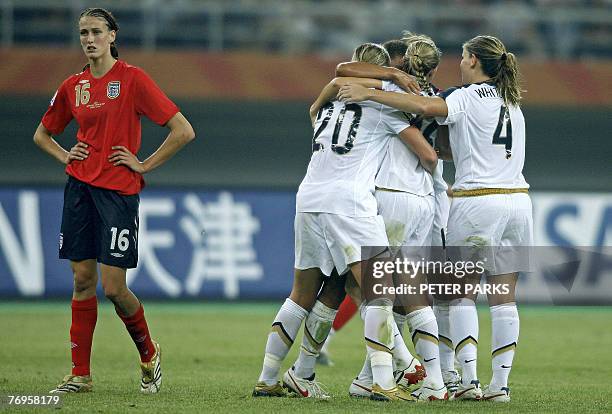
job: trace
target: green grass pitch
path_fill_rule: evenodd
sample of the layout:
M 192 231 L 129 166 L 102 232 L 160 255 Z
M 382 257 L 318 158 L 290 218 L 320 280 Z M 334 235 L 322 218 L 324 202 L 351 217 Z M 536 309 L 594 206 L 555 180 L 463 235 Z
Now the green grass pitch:
M 163 347 L 163 389 L 159 395 L 140 395 L 137 353 L 121 322 L 106 302 L 100 308 L 93 348 L 92 369 L 95 392 L 64 396 L 62 412 L 179 412 L 292 412 L 400 412 L 439 413 L 454 412 L 469 413 L 510 412 L 591 413 L 612 411 L 612 308 L 520 307 L 521 334 L 510 382 L 513 402 L 504 405 L 487 402 L 439 402 L 427 404 L 385 403 L 350 399 L 347 394 L 348 385 L 362 365 L 365 349 L 361 336 L 361 323 L 357 317 L 335 336 L 331 351 L 336 367 L 318 367 L 318 378 L 333 395 L 332 401 L 315 401 L 293 398 L 251 398 L 251 392 L 261 367 L 264 346 L 271 321 L 281 301 L 273 304 L 144 303 L 152 334 Z M 8 303 L 0 304 L 0 394 L 37 395 L 46 394 L 69 370 L 69 339 L 70 303 Z M 490 326 L 488 310 L 483 306 L 479 310 L 481 321 L 479 352 L 479 376 L 485 385 L 490 379 Z M 299 347 L 295 345 L 286 361 L 285 368 L 293 362 Z M 25 408 L 14 408 L 7 411 L 26 412 Z

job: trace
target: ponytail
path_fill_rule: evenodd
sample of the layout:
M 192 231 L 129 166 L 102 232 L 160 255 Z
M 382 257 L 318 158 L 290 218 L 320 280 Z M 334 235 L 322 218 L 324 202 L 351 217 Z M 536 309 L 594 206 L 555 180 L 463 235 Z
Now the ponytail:
M 118 59 L 119 57 L 119 53 L 114 41 L 110 45 L 110 49 L 111 55 L 113 58 Z
M 497 89 L 505 104 L 519 106 L 522 98 L 521 93 L 521 78 L 516 57 L 513 53 L 507 52 L 505 47 L 500 40 L 492 36 L 478 36 L 466 42 L 463 46 L 467 52 L 476 56 L 480 62 L 484 74 L 490 77 Z
M 518 106 L 521 100 L 520 75 L 516 58 L 513 53 L 503 53 L 500 59 L 499 71 L 493 79 L 500 94 L 507 105 L 510 104 Z
M 406 43 L 407 47 L 402 64 L 400 65 L 400 69 L 416 77 L 419 84 L 422 90 L 428 90 L 430 86 L 427 76 L 440 64 L 441 52 L 437 47 L 434 42 L 429 36 L 413 34 L 409 32 L 404 32 L 402 40 Z

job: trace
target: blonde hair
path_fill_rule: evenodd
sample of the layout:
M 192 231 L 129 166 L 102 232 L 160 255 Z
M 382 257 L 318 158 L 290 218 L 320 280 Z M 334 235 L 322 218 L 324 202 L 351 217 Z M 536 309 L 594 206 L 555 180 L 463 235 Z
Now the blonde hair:
M 390 66 L 390 57 L 388 52 L 382 45 L 373 43 L 363 43 L 355 49 L 352 57 L 352 61 L 365 62 L 381 66 Z
M 430 85 L 426 77 L 433 70 L 439 65 L 442 53 L 438 48 L 433 40 L 429 36 L 422 34 L 414 34 L 407 31 L 403 33 L 402 41 L 406 42 L 407 49 L 400 69 L 416 77 L 420 87 L 424 90 L 428 89 Z
M 465 42 L 463 46 L 467 52 L 474 55 L 480 62 L 482 70 L 494 83 L 499 93 L 506 105 L 519 105 L 522 98 L 521 93 L 521 78 L 518 66 L 517 60 L 514 54 L 507 51 L 503 43 L 496 37 L 485 35 L 479 35 Z

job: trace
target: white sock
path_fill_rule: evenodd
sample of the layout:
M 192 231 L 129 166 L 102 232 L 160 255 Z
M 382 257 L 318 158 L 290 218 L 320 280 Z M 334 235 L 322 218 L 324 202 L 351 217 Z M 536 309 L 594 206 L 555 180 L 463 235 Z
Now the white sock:
M 304 333 L 299 355 L 294 367 L 294 371 L 297 377 L 302 378 L 309 378 L 313 376 L 317 357 L 322 346 L 329 334 L 331 327 L 336 315 L 337 310 L 328 307 L 318 300 L 316 302 L 306 319 L 304 327 Z
M 404 336 L 403 335 L 403 331 L 407 320 L 407 316 L 396 312 L 393 312 L 393 317 L 398 328 L 400 335 Z
M 385 351 L 372 350 L 368 347 L 369 358 L 371 363 L 373 384 L 377 384 L 386 390 L 393 389 L 396 385 L 392 372 L 392 355 Z
M 282 363 L 293 343 L 299 330 L 303 319 L 307 316 L 308 312 L 290 299 L 288 297 L 277 314 L 272 325 L 272 331 L 269 333 L 266 345 L 263 366 L 259 379 L 260 382 L 264 382 L 268 385 L 276 384 L 278 380 L 278 373 Z
M 366 357 L 364 363 L 360 372 L 357 378 L 358 380 L 368 382 L 371 386 L 372 378 L 372 374 L 371 361 L 368 353 L 366 353 Z
M 329 333 L 327 338 L 324 343 L 320 351 L 320 352 L 325 353 L 329 353 L 329 345 L 336 332 L 334 328 L 332 327 Z
M 493 373 L 490 388 L 497 389 L 508 386 L 508 380 L 519 336 L 519 317 L 516 302 L 512 302 L 490 307 L 492 326 L 492 371 Z
M 409 325 L 411 329 L 412 339 L 417 353 L 426 371 L 426 381 L 428 385 L 435 389 L 441 388 L 444 384 L 441 376 L 438 343 L 438 329 L 435 316 L 430 306 L 412 312 L 407 315 Z
M 477 348 L 479 328 L 477 310 L 473 300 L 465 298 L 452 300 L 450 303 L 449 320 L 452 340 L 455 345 L 455 350 L 456 356 L 462 368 L 462 385 L 469 385 L 471 381 L 477 379 Z
M 371 385 L 372 379 L 372 375 L 371 362 L 369 357 L 369 353 L 366 352 L 366 357 L 364 363 L 360 372 L 357 377 L 358 380 L 367 382 Z M 365 319 L 367 308 L 367 306 L 365 306 L 365 302 L 362 302 L 359 307 L 359 314 L 361 318 L 364 322 L 365 327 Z
M 395 365 L 394 370 L 402 370 L 410 366 L 414 358 L 414 357 L 409 351 L 402 335 L 397 324 L 393 323 L 394 346 L 393 353 L 393 361 Z
M 395 381 L 393 376 L 392 359 L 392 354 L 394 346 L 393 333 L 392 302 L 386 299 L 378 299 L 369 303 L 365 315 L 365 327 L 364 329 L 368 355 L 371 362 L 373 383 L 378 385 L 384 389 L 390 389 L 395 387 Z
M 454 349 L 451 337 L 449 318 L 449 302 L 447 301 L 435 300 L 433 308 L 438 327 L 440 363 L 441 371 L 455 371 L 454 361 L 455 357 Z

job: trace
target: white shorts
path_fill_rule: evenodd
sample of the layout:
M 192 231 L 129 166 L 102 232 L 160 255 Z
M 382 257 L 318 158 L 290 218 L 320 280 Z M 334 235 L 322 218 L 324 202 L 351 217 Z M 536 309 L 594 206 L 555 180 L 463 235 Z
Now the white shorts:
M 411 246 L 411 247 L 428 245 L 432 229 L 434 213 L 434 200 L 432 196 L 419 196 L 414 194 L 403 192 L 376 190 L 375 195 L 378 205 L 379 214 L 383 217 L 386 232 L 390 246 Z
M 360 261 L 369 259 L 385 250 L 388 244 L 383 220 L 381 216 L 367 217 L 353 217 L 327 213 L 305 213 L 297 212 L 294 223 L 295 237 L 295 268 L 301 270 L 313 268 L 319 268 L 323 274 L 329 276 L 335 267 L 340 276 L 349 270 L 349 265 Z M 363 246 L 380 246 L 382 249 L 374 249 L 369 252 L 368 257 L 362 257 L 362 250 Z
M 529 258 L 522 255 L 530 253 L 528 247 L 533 246 L 533 229 L 532 204 L 529 195 L 524 193 L 514 193 L 512 194 L 500 194 L 472 197 L 456 197 L 452 199 L 448 224 L 447 246 L 467 246 L 488 247 L 490 252 L 502 251 L 506 253 L 512 251 L 519 253 L 518 260 L 502 260 L 500 263 L 495 255 L 496 263 L 485 266 L 490 275 L 502 274 L 530 270 Z M 509 248 L 523 248 L 513 250 Z
M 431 246 L 440 246 L 444 247 L 446 243 L 445 244 L 450 207 L 450 201 L 446 191 L 435 192 L 435 209 L 432 232 L 431 233 Z

